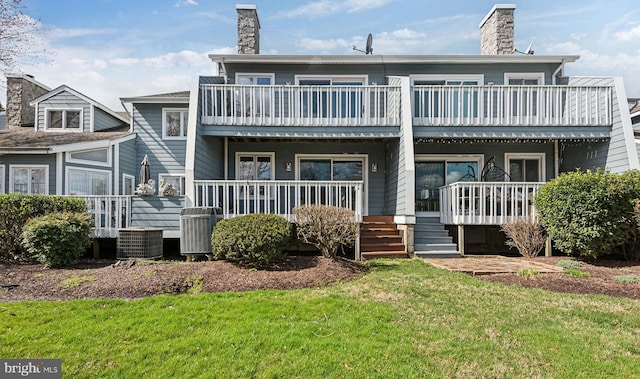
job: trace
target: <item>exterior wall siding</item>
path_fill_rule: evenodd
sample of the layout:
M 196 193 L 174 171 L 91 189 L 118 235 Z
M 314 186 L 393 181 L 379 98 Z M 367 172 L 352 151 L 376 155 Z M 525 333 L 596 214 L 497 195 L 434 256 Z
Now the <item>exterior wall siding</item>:
M 118 187 L 118 193 L 123 195 L 124 191 L 122 180 L 122 175 L 125 174 L 133 175 L 135 178 L 135 185 L 137 185 L 139 180 L 138 176 L 139 174 L 140 164 L 137 160 L 135 141 L 135 139 L 134 139 L 120 143 L 119 154 L 119 173 L 117 173 Z
M 115 118 L 107 113 L 101 109 L 94 107 L 94 131 L 100 131 L 120 126 L 124 124 L 121 120 Z
M 131 199 L 131 227 L 148 227 L 159 228 L 163 230 L 163 238 L 179 238 L 180 222 L 180 212 L 184 205 L 184 197 L 180 196 L 171 197 L 151 196 L 133 196 Z
M 399 176 L 405 173 L 400 171 L 399 152 L 399 140 L 388 140 L 386 148 L 387 152 L 386 157 L 385 184 L 386 192 L 384 208 L 383 214 L 388 215 L 393 215 L 399 212 L 399 208 L 404 208 L 401 206 L 405 203 L 400 203 L 396 200 L 400 198 L 400 193 L 404 194 L 404 186 L 399 186 Z M 402 213 L 405 209 L 401 209 Z
M 196 143 L 195 168 L 194 173 L 195 179 L 224 179 L 224 168 L 223 139 L 219 137 L 206 137 L 198 136 Z
M 333 142 L 303 142 L 299 141 L 291 142 L 229 142 L 229 179 L 235 179 L 236 165 L 235 158 L 236 152 L 275 152 L 275 180 L 294 180 L 296 173 L 296 154 L 326 155 L 349 157 L 349 154 L 368 155 L 367 166 L 362 169 L 367 170 L 368 184 L 364 195 L 368 197 L 368 215 L 382 215 L 385 204 L 385 178 L 386 164 L 385 160 L 386 150 L 386 145 L 384 141 L 354 143 L 350 142 L 341 143 Z M 292 171 L 287 172 L 285 168 L 287 162 L 292 162 Z M 371 163 L 377 163 L 377 172 L 371 172 Z
M 147 154 L 149 159 L 152 179 L 158 184 L 158 174 L 174 173 L 177 174 L 184 174 L 185 170 L 186 139 L 174 140 L 167 140 L 162 138 L 162 108 L 185 108 L 184 104 L 135 104 L 133 115 L 133 129 L 137 136 L 137 147 L 136 162 L 139 164 Z
M 82 109 L 83 123 L 81 130 L 84 132 L 90 132 L 91 112 L 92 107 L 89 103 L 66 91 L 63 91 L 58 94 L 40 102 L 37 108 L 37 131 L 44 131 L 46 123 L 46 109 Z
M 48 187 L 50 196 L 56 194 L 56 154 L 47 154 L 45 155 L 6 155 L 1 157 L 0 161 L 0 165 L 5 165 L 5 192 L 8 193 L 12 190 L 9 182 L 10 176 L 10 166 L 13 165 L 34 165 L 33 166 L 48 165 Z

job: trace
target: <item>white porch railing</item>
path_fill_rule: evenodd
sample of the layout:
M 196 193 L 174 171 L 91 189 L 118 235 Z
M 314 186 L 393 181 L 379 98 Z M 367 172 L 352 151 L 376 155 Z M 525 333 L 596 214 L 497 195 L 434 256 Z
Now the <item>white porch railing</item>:
M 92 236 L 96 238 L 113 238 L 117 237 L 118 228 L 126 228 L 130 226 L 131 210 L 131 196 L 119 195 L 93 195 L 91 196 L 72 196 L 83 199 L 86 203 L 90 213 L 93 215 L 93 231 Z
M 418 85 L 413 87 L 413 111 L 414 125 L 423 126 L 610 126 L 612 122 L 612 88 L 605 86 L 594 87 L 576 86 L 477 86 L 470 85 L 460 86 L 434 86 Z
M 544 183 L 514 182 L 457 182 L 440 188 L 440 219 L 443 224 L 460 225 L 500 225 L 506 222 L 522 217 L 533 219 L 537 218 L 533 203 L 533 199 Z
M 218 125 L 290 126 L 399 126 L 400 88 L 391 86 L 326 86 L 272 85 L 222 85 L 206 84 L 200 86 L 201 110 L 201 124 Z
M 224 219 L 248 214 L 263 213 L 280 215 L 293 222 L 292 209 L 302 205 L 322 204 L 346 208 L 354 211 L 356 220 L 361 221 L 363 213 L 363 183 L 359 181 L 247 181 L 225 180 L 194 180 L 195 191 L 194 207 L 218 207 L 222 208 Z

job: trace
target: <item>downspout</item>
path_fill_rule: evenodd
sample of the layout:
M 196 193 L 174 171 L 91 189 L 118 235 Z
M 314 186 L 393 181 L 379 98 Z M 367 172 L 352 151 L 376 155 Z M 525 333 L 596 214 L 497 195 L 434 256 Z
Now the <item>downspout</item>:
M 226 67 L 224 61 L 224 57 L 220 60 L 219 64 L 219 68 L 222 69 L 224 80 L 224 84 L 228 84 L 228 80 Z
M 557 178 L 559 175 L 559 166 L 560 162 L 559 149 L 559 145 L 558 140 L 555 140 L 554 143 L 554 178 Z
M 552 85 L 556 85 L 556 78 L 558 74 L 563 68 L 565 64 L 565 58 L 562 58 L 561 62 L 558 68 L 553 72 L 552 77 Z
M 228 137 L 224 137 L 224 146 L 223 150 L 224 158 L 224 180 L 228 180 Z

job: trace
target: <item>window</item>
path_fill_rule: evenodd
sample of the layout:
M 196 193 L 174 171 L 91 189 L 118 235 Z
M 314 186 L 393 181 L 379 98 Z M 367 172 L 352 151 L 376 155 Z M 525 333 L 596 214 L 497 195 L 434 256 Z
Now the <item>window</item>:
M 48 166 L 34 166 L 12 165 L 10 168 L 10 190 L 15 193 L 34 194 L 48 194 L 49 190 L 48 185 Z
M 67 168 L 67 193 L 70 195 L 106 195 L 110 194 L 109 190 L 110 186 L 110 171 L 94 170 L 90 170 L 78 168 Z
M 163 180 L 165 184 L 170 184 L 175 187 L 177 191 L 176 196 L 180 196 L 184 195 L 185 185 L 185 174 L 159 174 L 158 179 L 158 190 L 160 190 L 160 186 Z
M 507 153 L 505 156 L 505 161 L 507 164 L 507 168 L 510 179 L 510 181 L 517 182 L 543 182 L 545 179 L 545 157 L 544 153 Z
M 540 72 L 541 73 L 504 73 L 504 81 L 505 85 L 544 85 L 544 73 Z
M 468 89 L 468 86 L 477 86 L 483 83 L 484 79 L 483 75 L 416 75 L 411 78 L 414 92 L 414 117 L 477 117 L 479 108 L 479 95 L 477 90 Z
M 123 188 L 122 189 L 122 194 L 125 195 L 133 195 L 135 191 L 134 187 L 135 185 L 135 177 L 131 175 L 127 174 L 123 174 L 122 183 Z
M 301 86 L 310 86 L 300 90 L 300 96 L 302 117 L 318 117 L 345 118 L 361 116 L 365 110 L 365 105 L 363 98 L 362 91 L 354 87 L 360 87 L 367 84 L 368 76 L 300 76 L 296 75 L 296 83 Z M 331 86 L 339 88 L 312 88 L 315 86 Z
M 82 110 L 70 109 L 61 110 L 53 109 L 46 110 L 46 129 L 53 131 L 81 131 Z
M 183 139 L 187 136 L 188 122 L 188 109 L 163 109 L 163 122 L 162 126 L 163 130 L 163 138 L 168 139 Z
M 76 163 L 97 165 L 104 166 L 111 166 L 111 158 L 110 149 L 106 148 L 101 149 L 89 150 L 82 151 L 72 152 L 67 152 L 67 162 Z
M 440 193 L 439 188 L 442 186 L 461 181 L 479 181 L 482 156 L 476 155 L 466 155 L 464 156 L 417 156 L 415 166 L 415 203 L 416 211 L 421 212 L 438 212 L 440 209 L 439 197 Z
M 268 87 L 261 86 L 268 86 L 274 83 L 274 74 L 255 74 L 246 73 L 242 74 L 236 74 L 236 84 L 243 86 L 235 90 L 236 106 L 236 116 L 271 116 L 271 100 L 272 96 L 271 91 Z
M 236 178 L 239 180 L 273 180 L 274 178 L 273 162 L 275 161 L 275 153 L 236 153 Z
M 0 194 L 6 193 L 5 192 L 5 167 L 4 165 L 0 165 Z

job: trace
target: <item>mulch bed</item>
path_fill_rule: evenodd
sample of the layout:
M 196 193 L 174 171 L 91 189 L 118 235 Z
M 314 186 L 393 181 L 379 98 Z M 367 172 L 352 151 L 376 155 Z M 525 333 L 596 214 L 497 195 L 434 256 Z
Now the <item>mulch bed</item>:
M 613 260 L 601 260 L 592 263 L 582 262 L 582 267 L 578 270 L 590 273 L 588 278 L 575 277 L 562 273 L 541 273 L 537 279 L 528 279 L 513 273 L 476 276 L 477 279 L 503 283 L 509 285 L 517 285 L 528 288 L 538 288 L 556 292 L 583 294 L 598 294 L 636 299 L 640 299 L 640 283 L 626 283 L 616 280 L 615 276 L 634 275 L 640 278 L 640 263 L 635 263 Z M 566 257 L 537 257 L 533 261 L 554 265 L 561 260 L 571 259 Z
M 240 266 L 224 261 L 186 263 L 177 261 L 173 262 L 93 260 L 83 260 L 71 268 L 57 269 L 46 269 L 39 265 L 12 265 L 0 264 L 0 301 L 51 300 L 57 301 L 92 298 L 110 298 L 133 299 L 162 294 L 174 294 L 188 292 L 201 285 L 203 292 L 246 291 L 264 289 L 292 289 L 325 286 L 338 281 L 348 281 L 363 276 L 367 270 L 365 266 L 355 262 L 342 259 L 334 260 L 317 256 L 291 256 L 270 270 L 257 270 Z

